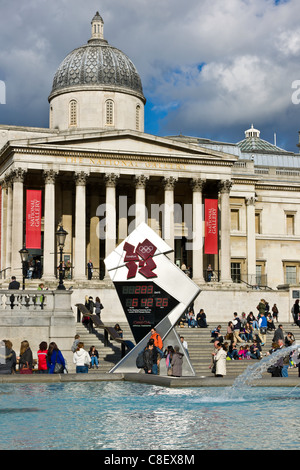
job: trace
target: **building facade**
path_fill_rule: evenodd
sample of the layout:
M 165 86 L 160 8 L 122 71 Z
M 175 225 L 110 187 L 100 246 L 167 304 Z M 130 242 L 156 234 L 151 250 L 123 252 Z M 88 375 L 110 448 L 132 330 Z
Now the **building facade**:
M 144 97 L 141 80 L 135 66 L 123 52 L 109 45 L 104 38 L 104 23 L 98 11 L 92 21 L 92 34 L 87 44 L 71 52 L 58 67 L 49 98 L 49 129 L 0 125 L 0 173 L 2 192 L 1 223 L 1 269 L 7 279 L 12 273 L 21 276 L 20 250 L 26 243 L 26 189 L 42 191 L 41 249 L 29 249 L 30 260 L 42 262 L 42 280 L 50 285 L 56 282 L 59 257 L 55 233 L 60 224 L 67 232 L 63 255 L 66 268 L 66 281 L 77 290 L 87 285 L 87 264 L 90 259 L 94 265 L 92 282 L 95 288 L 109 286 L 103 260 L 140 222 L 146 222 L 174 248 L 172 259 L 180 266 L 185 265 L 195 281 L 204 288 L 227 289 L 251 289 L 256 286 L 267 286 L 275 290 L 278 286 L 299 284 L 300 256 L 300 156 L 262 140 L 259 131 L 252 127 L 246 131 L 244 140 L 235 144 L 215 142 L 202 138 L 179 136 L 158 137 L 144 133 Z M 203 243 L 205 232 L 204 205 L 206 199 L 218 200 L 218 253 L 206 254 Z M 212 274 L 206 269 L 212 267 Z

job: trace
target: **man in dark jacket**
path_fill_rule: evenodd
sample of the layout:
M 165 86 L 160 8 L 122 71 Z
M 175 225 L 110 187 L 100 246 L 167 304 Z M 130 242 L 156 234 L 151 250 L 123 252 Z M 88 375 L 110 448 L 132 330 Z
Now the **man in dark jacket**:
M 9 284 L 9 290 L 18 290 L 20 287 L 20 283 L 17 281 L 15 276 L 12 276 L 11 281 Z M 14 307 L 14 302 L 15 298 L 14 294 L 11 294 L 10 298 L 11 308 L 12 310 Z
M 16 356 L 15 351 L 12 350 L 12 344 L 9 340 L 5 340 L 0 342 L 0 374 L 13 374 L 11 373 L 15 370 L 16 362 Z
M 143 355 L 145 367 L 144 366 L 145 373 L 157 375 L 158 373 L 158 362 L 159 360 L 157 348 L 154 345 L 154 340 L 150 339 L 144 351 Z
M 277 343 L 279 339 L 280 340 L 284 341 L 283 325 L 281 323 L 276 330 L 274 334 L 273 340 L 273 343 Z

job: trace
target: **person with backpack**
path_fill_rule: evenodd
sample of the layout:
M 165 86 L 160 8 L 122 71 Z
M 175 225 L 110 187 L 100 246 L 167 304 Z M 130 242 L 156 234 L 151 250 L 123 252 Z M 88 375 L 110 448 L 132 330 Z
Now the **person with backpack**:
M 146 374 L 151 374 L 158 375 L 159 356 L 157 347 L 155 347 L 153 339 L 150 339 L 146 347 L 143 352 L 144 365 L 144 369 Z
M 157 349 L 159 353 L 160 357 L 163 357 L 163 342 L 161 337 L 159 333 L 157 333 L 156 329 L 154 326 L 151 330 L 151 335 L 150 340 L 153 339 L 154 343 L 154 345 Z

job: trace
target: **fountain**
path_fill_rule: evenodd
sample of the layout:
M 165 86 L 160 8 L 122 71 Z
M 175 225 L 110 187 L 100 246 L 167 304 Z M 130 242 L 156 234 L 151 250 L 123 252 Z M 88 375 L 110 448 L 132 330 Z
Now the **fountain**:
M 251 385 L 256 379 L 260 379 L 263 373 L 271 366 L 276 364 L 278 360 L 294 352 L 293 361 L 296 365 L 300 360 L 298 357 L 298 353 L 295 352 L 300 349 L 300 345 L 295 343 L 293 345 L 279 349 L 273 353 L 264 357 L 256 363 L 251 365 L 241 374 L 236 378 L 233 384 L 230 389 L 234 391 L 245 388 Z

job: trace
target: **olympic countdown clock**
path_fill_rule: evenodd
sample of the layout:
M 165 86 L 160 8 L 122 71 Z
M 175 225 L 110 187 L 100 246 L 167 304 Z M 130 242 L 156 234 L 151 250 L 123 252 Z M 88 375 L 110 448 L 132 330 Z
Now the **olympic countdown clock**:
M 194 371 L 189 358 L 185 353 L 174 327 L 181 316 L 188 307 L 200 293 L 199 287 L 179 268 L 166 255 L 173 250 L 145 223 L 138 226 L 105 260 L 106 267 L 113 282 L 120 301 L 135 340 L 136 346 L 109 372 L 138 372 L 135 362 L 138 354 L 146 345 L 151 334 L 150 330 L 154 326 L 163 339 L 165 346 L 178 344 L 185 357 L 183 370 L 186 375 L 194 375 Z

